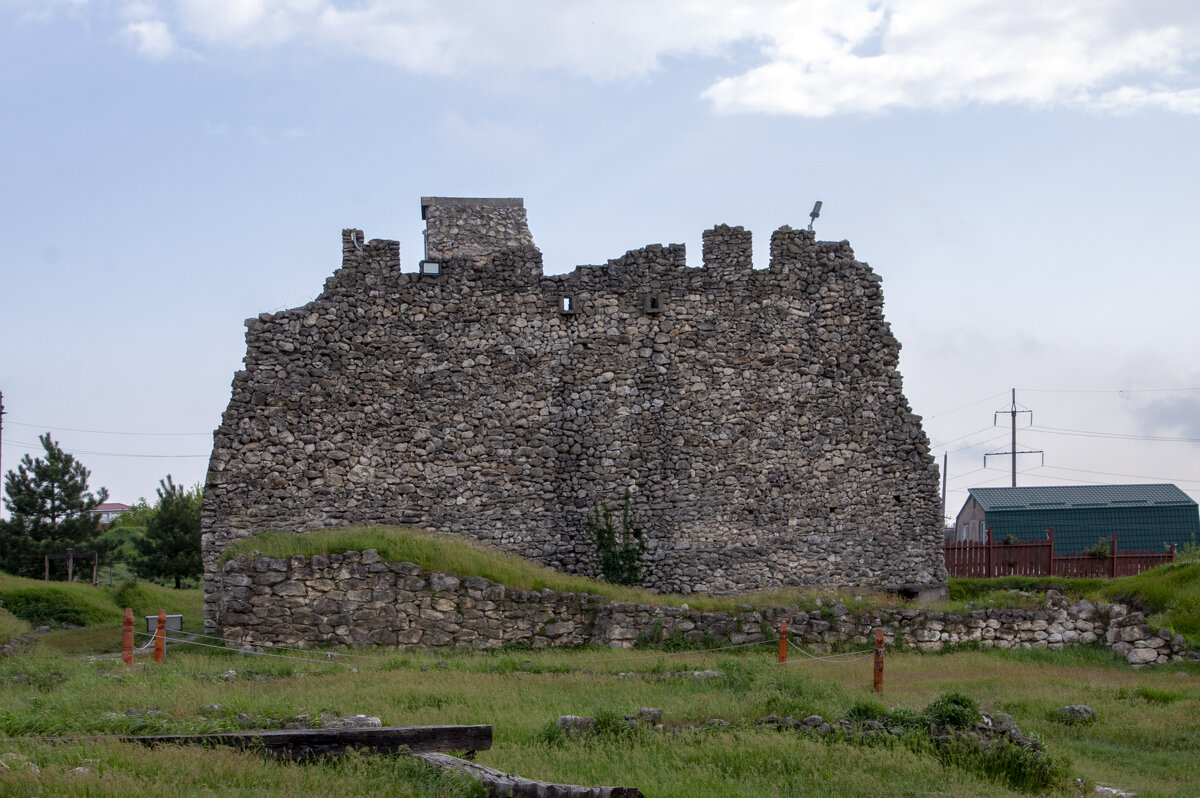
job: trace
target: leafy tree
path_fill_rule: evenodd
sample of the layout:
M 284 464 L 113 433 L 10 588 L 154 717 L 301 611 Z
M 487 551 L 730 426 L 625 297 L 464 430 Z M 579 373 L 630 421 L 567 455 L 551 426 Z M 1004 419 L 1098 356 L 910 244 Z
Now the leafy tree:
M 111 524 L 111 529 L 126 528 L 145 528 L 155 511 L 155 507 L 149 504 L 145 498 L 141 497 L 130 509 L 116 517 Z
M 46 457 L 33 458 L 26 453 L 16 470 L 6 473 L 4 484 L 6 496 L 4 504 L 11 518 L 0 523 L 0 568 L 11 573 L 27 576 L 41 576 L 44 555 L 64 553 L 69 546 L 80 553 L 97 551 L 103 559 L 112 545 L 102 540 L 98 520 L 90 511 L 109 497 L 102 487 L 95 495 L 88 490 L 89 471 L 71 455 L 64 452 L 48 433 L 38 436 Z
M 158 500 L 153 512 L 146 520 L 145 533 L 143 537 L 135 541 L 138 556 L 136 560 L 139 573 L 152 578 L 174 578 L 176 590 L 180 588 L 182 578 L 198 576 L 202 573 L 200 515 L 202 492 L 198 485 L 187 491 L 173 482 L 169 474 L 157 490 Z

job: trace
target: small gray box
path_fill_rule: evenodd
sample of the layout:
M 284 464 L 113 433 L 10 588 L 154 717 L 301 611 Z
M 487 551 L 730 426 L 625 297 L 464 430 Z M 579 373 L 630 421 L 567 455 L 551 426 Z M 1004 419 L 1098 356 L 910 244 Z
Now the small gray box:
M 168 614 L 166 617 L 166 624 L 165 631 L 170 632 L 182 631 L 182 614 Z M 157 631 L 158 619 L 158 615 L 150 615 L 145 616 L 147 632 L 152 634 Z

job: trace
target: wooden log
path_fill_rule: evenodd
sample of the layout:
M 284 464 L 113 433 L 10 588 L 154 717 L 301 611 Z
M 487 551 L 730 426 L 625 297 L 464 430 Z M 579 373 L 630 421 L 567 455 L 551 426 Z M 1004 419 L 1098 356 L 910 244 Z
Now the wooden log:
M 441 726 L 284 730 L 254 730 L 226 733 L 187 735 L 128 736 L 119 738 L 125 742 L 133 742 L 148 746 L 169 745 L 189 745 L 229 746 L 242 749 L 261 750 L 277 759 L 304 760 L 322 756 L 337 756 L 352 748 L 382 754 L 458 751 L 473 752 L 491 749 L 494 728 L 489 725 L 448 725 Z
M 601 786 L 592 787 L 549 783 L 520 777 L 440 753 L 420 753 L 413 755 L 440 768 L 458 770 L 466 773 L 485 784 L 491 796 L 503 798 L 645 798 L 638 788 Z

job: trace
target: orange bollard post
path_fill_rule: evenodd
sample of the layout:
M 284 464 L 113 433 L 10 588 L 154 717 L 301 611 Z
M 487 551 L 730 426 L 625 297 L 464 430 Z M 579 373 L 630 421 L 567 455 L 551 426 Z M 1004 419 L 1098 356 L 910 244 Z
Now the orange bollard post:
M 155 634 L 154 653 L 154 660 L 156 664 L 161 664 L 163 660 L 165 648 L 165 634 L 166 616 L 165 609 L 160 609 L 157 621 L 157 626 Z
M 884 637 L 882 628 L 877 628 L 875 634 L 874 667 L 874 691 L 878 693 L 882 692 L 883 672 Z
M 132 666 L 134 661 L 133 652 L 133 616 L 131 608 L 126 608 L 123 621 L 122 644 L 122 658 L 126 665 Z
M 787 661 L 788 647 L 787 637 L 788 631 L 787 621 L 781 621 L 780 625 L 778 651 L 778 662 L 784 665 Z

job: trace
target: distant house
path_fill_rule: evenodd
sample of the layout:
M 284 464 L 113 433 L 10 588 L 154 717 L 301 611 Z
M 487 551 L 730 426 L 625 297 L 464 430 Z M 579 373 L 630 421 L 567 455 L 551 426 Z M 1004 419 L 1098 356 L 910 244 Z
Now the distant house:
M 133 508 L 123 503 L 107 502 L 96 505 L 90 512 L 93 517 L 97 517 L 100 524 L 110 524 L 119 516 Z
M 1001 542 L 1009 538 L 1025 542 L 1045 540 L 1050 527 L 1054 527 L 1054 551 L 1059 555 L 1080 553 L 1116 533 L 1119 549 L 1125 551 L 1161 551 L 1173 543 L 1178 546 L 1200 544 L 1200 508 L 1195 501 L 1173 484 L 1143 484 L 1139 485 L 1094 485 L 976 488 L 969 489 L 969 498 L 957 516 L 954 539 L 958 541 L 985 541 L 990 528 L 995 542 Z

